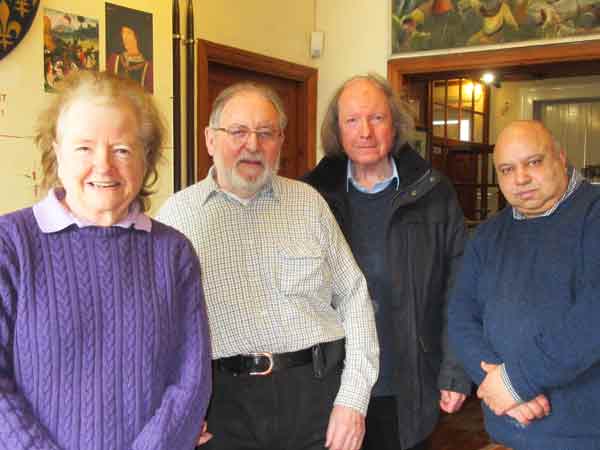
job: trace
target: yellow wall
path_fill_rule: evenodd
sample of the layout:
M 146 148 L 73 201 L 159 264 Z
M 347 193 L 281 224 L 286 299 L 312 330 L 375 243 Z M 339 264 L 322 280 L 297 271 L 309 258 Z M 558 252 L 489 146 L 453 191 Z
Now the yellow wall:
M 314 65 L 309 55 L 309 37 L 314 21 L 314 7 L 313 0 L 254 0 L 250 1 L 238 0 L 194 0 L 194 12 L 196 37 L 223 44 L 305 65 Z M 184 0 L 180 0 L 181 8 L 185 9 Z
M 0 61 L 0 96 L 6 94 L 6 100 L 0 104 L 0 134 L 18 136 L 18 138 L 0 138 L 0 214 L 31 205 L 40 197 L 35 198 L 34 183 L 30 177 L 35 167 L 39 179 L 38 153 L 31 138 L 34 132 L 35 117 L 43 108 L 51 94 L 44 92 L 43 65 L 43 47 L 42 40 L 44 7 L 97 19 L 99 23 L 100 67 L 105 68 L 105 32 L 105 2 L 97 0 L 80 1 L 56 0 L 42 1 L 33 24 L 25 38 L 16 49 Z M 153 13 L 154 77 L 154 95 L 171 129 L 172 77 L 170 68 L 172 63 L 171 46 L 171 14 L 170 1 L 151 2 L 144 0 L 124 0 L 120 5 Z M 171 189 L 171 166 L 169 162 L 172 145 L 169 138 L 165 150 L 167 158 L 162 168 L 159 188 L 161 192 L 153 202 L 157 206 Z
M 365 0 L 307 0 L 297 1 L 263 0 L 245 1 L 233 0 L 217 2 L 210 0 L 195 0 L 194 7 L 196 37 L 301 64 L 319 68 L 317 125 L 320 125 L 324 111 L 335 90 L 343 80 L 355 74 L 375 71 L 386 77 L 388 48 L 388 2 Z M 309 54 L 310 33 L 316 30 L 324 32 L 324 45 L 322 58 L 312 59 Z M 321 157 L 321 150 L 319 145 L 317 160 Z
M 340 84 L 346 79 L 354 75 L 369 72 L 376 72 L 385 77 L 387 76 L 388 38 L 389 1 L 359 0 L 317 0 L 316 23 L 316 29 L 323 31 L 325 35 L 323 56 L 318 61 L 319 76 L 318 125 L 320 125 L 324 112 L 331 97 Z M 318 153 L 317 160 L 322 155 Z M 323 151 L 319 145 L 319 152 Z
M 318 125 L 329 99 L 339 84 L 345 79 L 357 73 L 376 71 L 385 76 L 388 49 L 387 2 L 375 2 L 368 0 L 277 0 L 230 1 L 194 0 L 195 37 L 319 68 L 318 103 Z M 0 94 L 7 94 L 6 102 L 0 104 L 6 115 L 0 117 L 0 133 L 26 137 L 22 139 L 0 138 L 1 163 L 0 168 L 0 213 L 31 205 L 35 199 L 32 179 L 26 177 L 36 167 L 39 176 L 38 154 L 30 138 L 33 133 L 34 119 L 50 95 L 43 92 L 42 55 L 42 19 L 44 7 L 60 10 L 98 19 L 100 26 L 100 67 L 105 68 L 104 34 L 104 2 L 97 0 L 78 2 L 66 0 L 47 0 L 42 4 L 31 30 L 18 48 L 0 62 Z M 171 33 L 171 1 L 121 0 L 118 4 L 152 13 L 154 22 L 155 96 L 170 126 L 172 114 Z M 152 199 L 154 211 L 172 191 L 172 145 L 170 139 L 165 150 L 166 156 L 160 175 L 158 192 Z M 323 54 L 320 59 L 312 59 L 309 54 L 310 33 L 314 30 L 323 31 L 325 36 Z M 180 0 L 182 33 L 185 33 L 186 0 Z
M 317 127 L 332 94 L 341 82 L 352 75 L 373 71 L 386 75 L 389 46 L 388 2 L 368 0 L 221 0 L 193 0 L 195 19 L 195 37 L 319 68 Z M 34 119 L 50 94 L 43 93 L 42 54 L 42 24 L 43 8 L 47 7 L 97 18 L 100 25 L 101 68 L 104 68 L 104 2 L 99 0 L 80 2 L 69 0 L 47 0 L 42 2 L 32 29 L 18 48 L 0 62 L 0 134 L 26 136 L 25 140 L 0 138 L 0 213 L 31 205 L 35 200 L 32 181 L 27 176 L 35 166 L 39 169 L 36 151 L 30 138 L 33 132 Z M 169 124 L 172 116 L 171 1 L 119 0 L 119 4 L 153 13 L 154 24 L 155 96 Z M 492 141 L 501 127 L 520 114 L 519 94 L 506 83 L 506 88 L 496 91 L 492 99 Z M 172 145 L 168 140 L 165 163 L 162 167 L 158 194 L 152 199 L 155 210 L 172 191 Z M 313 60 L 309 54 L 309 39 L 312 30 L 324 31 L 324 44 L 322 57 Z M 185 33 L 185 14 L 186 0 L 180 0 L 182 33 Z M 507 99 L 511 105 L 505 113 L 500 112 Z M 3 103 L 2 93 L 8 95 Z M 317 160 L 321 155 L 320 145 Z
M 249 1 L 231 0 L 216 1 L 210 0 L 193 0 L 194 24 L 194 37 L 304 65 L 315 66 L 310 58 L 308 43 L 314 20 L 314 5 L 312 1 L 258 0 Z M 182 36 L 187 38 L 187 0 L 179 0 L 181 18 L 180 23 Z M 185 80 L 186 62 L 185 54 L 188 46 L 182 45 L 182 79 Z M 182 186 L 186 183 L 186 160 L 182 156 Z M 186 85 L 182 80 L 182 98 L 187 98 Z M 181 136 L 184 152 L 187 147 L 185 131 Z M 182 111 L 182 129 L 185 130 L 187 126 L 185 115 Z M 198 139 L 204 139 L 203 130 L 196 130 Z

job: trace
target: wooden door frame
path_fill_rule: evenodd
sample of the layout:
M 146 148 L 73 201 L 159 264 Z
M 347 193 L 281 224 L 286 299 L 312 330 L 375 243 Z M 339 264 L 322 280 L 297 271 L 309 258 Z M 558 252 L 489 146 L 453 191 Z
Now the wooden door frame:
M 534 78 L 538 77 L 590 75 L 600 74 L 600 41 L 583 41 L 559 44 L 508 48 L 497 50 L 480 51 L 413 57 L 401 57 L 388 60 L 388 79 L 394 90 L 399 92 L 409 83 L 410 78 L 427 79 L 458 77 L 470 77 L 474 78 L 476 74 L 486 71 L 497 71 L 501 73 L 510 73 L 515 80 L 515 75 L 520 71 L 526 72 Z M 429 128 L 431 109 L 428 104 L 427 128 Z M 500 196 L 499 201 L 501 205 L 504 197 Z M 431 102 L 431 91 L 428 95 Z
M 204 129 L 208 124 L 211 105 L 205 100 L 208 96 L 208 68 L 210 63 L 216 63 L 234 68 L 248 70 L 262 74 L 282 78 L 299 83 L 301 95 L 298 99 L 298 149 L 305 151 L 305 162 L 307 170 L 313 168 L 316 162 L 316 134 L 318 69 L 293 63 L 283 60 L 200 39 L 198 39 L 198 46 L 197 55 L 198 117 L 197 128 L 198 132 L 197 157 L 197 178 L 202 179 L 209 169 L 210 160 L 204 141 Z
M 394 88 L 398 90 L 406 83 L 405 77 L 413 75 L 419 75 L 441 73 L 449 73 L 459 75 L 476 71 L 499 70 L 529 70 L 542 69 L 550 64 L 571 62 L 576 64 L 569 64 L 562 68 L 555 68 L 557 76 L 574 75 L 588 75 L 600 73 L 600 41 L 581 41 L 564 44 L 520 47 L 495 50 L 468 52 L 414 57 L 401 57 L 388 60 L 388 79 Z

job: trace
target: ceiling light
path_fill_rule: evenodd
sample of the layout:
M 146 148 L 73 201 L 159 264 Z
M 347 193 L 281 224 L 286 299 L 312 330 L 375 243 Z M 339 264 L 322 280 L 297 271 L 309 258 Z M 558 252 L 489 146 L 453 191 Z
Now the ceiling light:
M 481 77 L 481 81 L 484 83 L 489 85 L 490 84 L 494 83 L 495 79 L 495 75 L 493 73 L 489 72 L 485 72 Z

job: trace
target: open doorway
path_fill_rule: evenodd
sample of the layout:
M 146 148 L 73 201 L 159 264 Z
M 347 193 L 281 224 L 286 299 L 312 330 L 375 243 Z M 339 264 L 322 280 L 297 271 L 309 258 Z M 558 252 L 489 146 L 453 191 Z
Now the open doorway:
M 593 92 L 600 88 L 600 42 L 587 42 L 574 45 L 557 45 L 532 48 L 466 53 L 455 55 L 440 55 L 417 58 L 398 58 L 388 62 L 388 78 L 397 90 L 405 89 L 418 106 L 414 108 L 422 119 L 422 126 L 429 129 L 434 127 L 433 118 L 427 110 L 430 106 L 431 90 L 422 87 L 419 95 L 415 97 L 416 86 L 427 86 L 426 80 L 466 78 L 479 79 L 484 71 L 491 70 L 500 75 L 501 82 L 499 86 L 490 88 L 490 105 L 488 118 L 489 132 L 489 146 L 493 145 L 500 130 L 513 120 L 534 118 L 534 108 L 543 109 L 545 101 L 572 99 L 576 97 L 595 100 L 600 97 Z M 432 450 L 472 450 L 501 448 L 488 443 L 484 446 L 483 425 L 478 400 L 471 397 L 464 410 L 451 415 L 443 415 L 432 445 Z M 464 173 L 447 172 L 460 193 L 461 178 L 473 177 L 478 167 L 462 155 L 464 149 L 458 146 L 447 150 L 463 161 L 459 165 Z M 466 211 L 474 209 L 471 196 L 471 204 L 461 200 Z M 429 155 L 433 163 L 436 155 L 430 150 Z M 565 146 L 573 147 L 578 144 L 565 143 Z M 592 157 L 587 153 L 586 164 Z M 578 91 L 580 95 L 574 96 L 573 91 Z
M 435 168 L 448 176 L 453 183 L 468 224 L 475 225 L 504 206 L 504 200 L 499 191 L 492 165 L 491 155 L 493 148 L 489 141 L 490 118 L 490 87 L 482 83 L 478 79 L 465 76 L 454 77 L 441 74 L 425 74 L 410 76 L 407 91 L 408 104 L 413 108 L 418 135 L 422 136 L 418 142 L 426 141 L 426 151 L 422 152 Z
M 448 139 L 438 146 L 437 153 L 441 153 L 445 161 L 458 161 L 460 171 L 446 165 L 445 173 L 450 177 L 459 193 L 465 214 L 474 224 L 505 204 L 494 184 L 490 155 L 498 133 L 513 120 L 534 118 L 533 106 L 536 101 L 555 100 L 558 92 L 579 89 L 581 96 L 600 100 L 600 42 L 589 41 L 584 43 L 517 48 L 483 52 L 467 52 L 457 55 L 449 54 L 421 57 L 398 58 L 388 61 L 388 77 L 394 88 L 407 93 L 409 101 L 414 107 L 420 131 L 433 135 L 435 127 L 434 120 L 440 120 L 431 99 L 436 94 L 431 85 L 431 81 L 463 79 L 479 80 L 485 71 L 495 72 L 497 79 L 495 86 L 489 86 L 489 106 L 483 128 L 488 130 L 487 138 L 482 140 L 488 147 L 472 148 L 470 157 L 466 155 L 464 142 L 457 146 Z M 600 181 L 600 152 L 591 146 L 586 154 L 585 164 L 574 164 L 589 176 L 597 174 Z M 464 183 L 483 185 L 482 176 L 485 172 L 488 178 L 487 195 L 482 192 L 484 186 L 480 186 L 478 192 L 464 193 L 469 190 Z M 429 139 L 427 154 L 432 163 L 436 164 L 435 139 Z M 568 149 L 582 146 L 580 141 L 568 140 L 562 144 Z M 475 164 L 474 160 L 483 161 L 487 153 L 488 170 L 482 170 L 481 163 Z M 461 120 L 447 115 L 444 119 L 447 126 L 452 119 Z M 586 136 L 578 129 L 577 136 Z M 594 135 L 590 129 L 587 139 Z M 580 159 L 573 155 L 573 163 Z M 551 123 L 547 125 L 556 133 Z M 480 205 L 487 202 L 485 209 Z M 545 117 L 550 120 L 549 113 Z M 597 91 L 598 95 L 590 93 Z

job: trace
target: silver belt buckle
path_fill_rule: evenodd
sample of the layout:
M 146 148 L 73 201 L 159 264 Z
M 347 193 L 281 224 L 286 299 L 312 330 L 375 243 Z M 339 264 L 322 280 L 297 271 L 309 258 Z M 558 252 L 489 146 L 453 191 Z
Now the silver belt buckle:
M 249 353 L 249 355 L 254 357 L 259 356 L 266 357 L 269 361 L 269 365 L 267 369 L 263 371 L 257 372 L 249 372 L 249 375 L 254 376 L 266 376 L 271 374 L 273 369 L 274 364 L 273 359 L 272 353 L 266 352 L 257 352 L 255 353 Z

